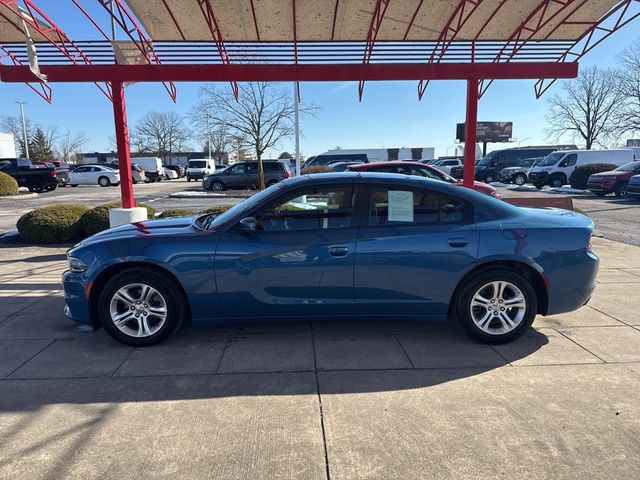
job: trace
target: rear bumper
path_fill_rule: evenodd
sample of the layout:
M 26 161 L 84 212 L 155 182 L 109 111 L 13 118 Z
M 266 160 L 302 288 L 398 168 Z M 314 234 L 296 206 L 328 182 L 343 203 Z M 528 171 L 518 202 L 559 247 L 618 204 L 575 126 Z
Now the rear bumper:
M 565 266 L 549 276 L 550 287 L 548 293 L 548 307 L 545 315 L 553 315 L 577 310 L 589 301 L 596 286 L 596 278 L 599 266 L 599 259 L 594 252 L 587 250 L 579 255 L 580 258 L 572 259 L 570 264 Z
M 598 183 L 588 183 L 587 185 L 587 189 L 592 192 L 596 193 L 604 193 L 606 194 L 614 192 L 617 185 L 613 185 Z

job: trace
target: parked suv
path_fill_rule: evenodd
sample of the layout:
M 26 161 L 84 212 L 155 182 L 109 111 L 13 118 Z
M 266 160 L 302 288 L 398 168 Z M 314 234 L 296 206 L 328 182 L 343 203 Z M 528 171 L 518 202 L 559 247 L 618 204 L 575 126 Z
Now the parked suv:
M 203 190 L 222 191 L 226 189 L 237 188 L 256 188 L 258 184 L 258 161 L 243 161 L 229 166 L 223 170 L 207 175 L 203 179 Z M 263 161 L 265 180 L 266 186 L 270 186 L 286 178 L 290 178 L 290 173 L 285 164 L 279 161 Z
M 517 185 L 523 185 L 527 182 L 529 173 L 533 167 L 543 160 L 542 156 L 537 158 L 529 158 L 521 160 L 520 165 L 518 166 L 508 167 L 503 169 L 499 172 L 498 181 L 505 183 L 513 183 Z
M 622 197 L 626 196 L 630 178 L 636 175 L 640 174 L 640 161 L 633 161 L 611 171 L 591 175 L 588 180 L 587 189 L 598 196 L 603 196 L 613 192 L 618 197 Z
M 492 151 L 476 163 L 475 168 L 475 180 L 483 182 L 490 183 L 496 180 L 500 171 L 505 168 L 514 167 L 519 167 L 522 160 L 526 158 L 543 157 L 555 151 L 555 147 L 525 147 L 521 148 L 516 148 Z

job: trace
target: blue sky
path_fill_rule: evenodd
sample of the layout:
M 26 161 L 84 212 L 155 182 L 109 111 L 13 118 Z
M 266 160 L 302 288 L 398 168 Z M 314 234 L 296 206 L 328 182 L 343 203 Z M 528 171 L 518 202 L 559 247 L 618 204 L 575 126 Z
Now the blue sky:
M 301 152 L 307 157 L 338 146 L 345 148 L 365 148 L 434 146 L 438 155 L 452 154 L 455 141 L 455 123 L 464 121 L 466 85 L 459 81 L 431 82 L 422 101 L 417 102 L 417 82 L 367 82 L 362 103 L 358 101 L 357 83 L 316 82 L 300 84 L 303 101 L 315 104 L 322 109 L 316 116 L 302 120 Z M 93 84 L 54 84 L 54 102 L 50 106 L 24 85 L 0 83 L 0 114 L 18 115 L 18 107 L 14 102 L 20 100 L 26 101 L 26 114 L 31 120 L 45 125 L 56 124 L 61 130 L 84 131 L 89 139 L 85 151 L 103 151 L 109 149 L 109 136 L 113 135 L 113 114 L 110 102 Z M 513 121 L 514 135 L 523 145 L 546 143 L 544 132 L 544 115 L 547 109 L 546 99 L 559 90 L 559 81 L 539 100 L 534 99 L 533 81 L 496 81 L 479 103 L 478 120 Z M 130 128 L 148 111 L 174 110 L 185 114 L 197 101 L 198 83 L 179 83 L 178 100 L 174 105 L 161 84 L 134 84 L 126 89 L 126 98 Z M 637 37 L 640 21 L 636 20 L 612 36 L 592 51 L 580 62 L 581 66 L 597 65 L 601 67 L 614 66 L 616 54 Z M 61 9 L 53 18 L 74 38 L 99 38 L 86 28 L 88 23 L 75 12 L 67 9 Z M 283 150 L 294 151 L 293 141 L 286 141 L 268 155 L 276 155 Z M 221 88 L 228 88 L 228 84 L 220 84 Z M 501 147 L 495 143 L 489 149 Z M 199 147 L 194 140 L 193 147 Z

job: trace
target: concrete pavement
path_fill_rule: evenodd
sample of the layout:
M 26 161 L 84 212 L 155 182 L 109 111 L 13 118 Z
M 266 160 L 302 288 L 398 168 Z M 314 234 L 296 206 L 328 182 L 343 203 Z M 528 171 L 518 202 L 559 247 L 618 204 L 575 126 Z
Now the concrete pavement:
M 593 246 L 602 259 L 597 291 L 589 305 L 571 314 L 537 318 L 531 333 L 511 344 L 493 347 L 471 342 L 452 325 L 436 326 L 403 322 L 250 325 L 222 328 L 184 329 L 165 345 L 135 350 L 112 341 L 105 333 L 82 330 L 63 316 L 60 275 L 65 266 L 65 248 L 0 246 L 0 478 L 23 479 L 99 478 L 346 479 L 637 478 L 640 467 L 640 323 L 636 310 L 640 278 L 640 248 L 596 238 Z

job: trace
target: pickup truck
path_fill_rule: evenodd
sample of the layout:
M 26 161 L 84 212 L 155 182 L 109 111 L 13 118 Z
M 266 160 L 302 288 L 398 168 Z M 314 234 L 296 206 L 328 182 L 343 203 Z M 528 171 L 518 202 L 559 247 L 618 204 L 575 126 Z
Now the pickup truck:
M 44 166 L 42 167 L 34 166 L 29 159 L 4 158 L 0 158 L 0 171 L 9 175 L 16 179 L 19 185 L 26 187 L 32 192 L 39 193 L 43 191 L 54 191 L 58 185 L 56 169 Z

